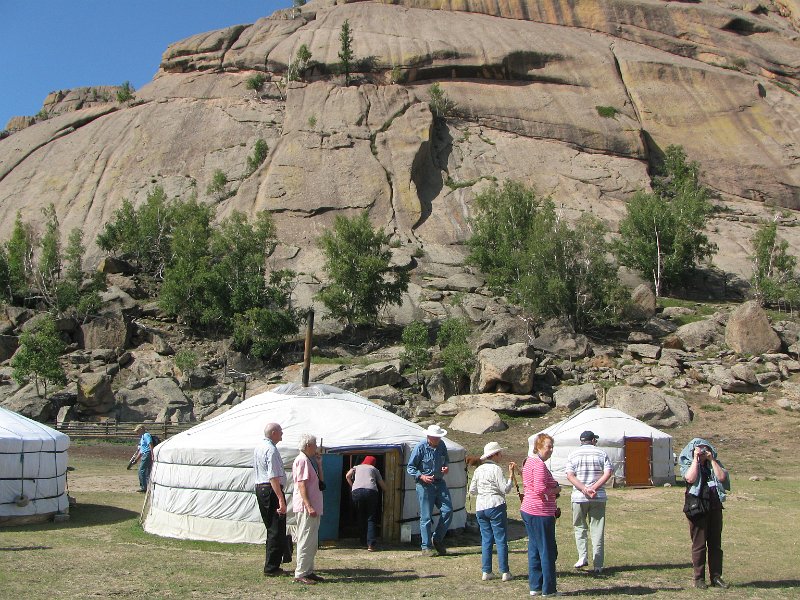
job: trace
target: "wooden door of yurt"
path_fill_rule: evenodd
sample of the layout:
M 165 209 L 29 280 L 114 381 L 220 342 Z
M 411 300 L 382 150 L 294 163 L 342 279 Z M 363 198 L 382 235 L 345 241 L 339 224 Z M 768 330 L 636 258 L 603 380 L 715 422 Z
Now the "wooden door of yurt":
M 625 482 L 626 486 L 652 486 L 652 438 L 625 438 Z

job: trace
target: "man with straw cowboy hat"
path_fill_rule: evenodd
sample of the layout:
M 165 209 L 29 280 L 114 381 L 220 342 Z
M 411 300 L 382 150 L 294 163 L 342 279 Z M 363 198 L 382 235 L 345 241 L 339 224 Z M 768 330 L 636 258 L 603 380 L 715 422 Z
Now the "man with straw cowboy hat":
M 419 506 L 420 518 L 421 550 L 423 556 L 435 556 L 434 551 L 440 555 L 445 555 L 447 551 L 444 545 L 444 538 L 451 522 L 453 509 L 450 494 L 444 479 L 449 470 L 449 458 L 446 446 L 441 440 L 448 432 L 438 425 L 430 425 L 426 431 L 426 439 L 418 444 L 412 451 L 407 468 L 408 474 L 415 478 Z M 439 508 L 440 514 L 437 526 L 433 531 L 433 506 Z
M 507 522 L 507 508 L 505 496 L 511 489 L 513 473 L 516 465 L 513 461 L 508 464 L 508 479 L 504 478 L 502 469 L 497 463 L 502 456 L 503 449 L 498 442 L 490 442 L 485 445 L 483 454 L 480 458 L 484 463 L 476 469 L 468 493 L 477 496 L 476 505 L 476 517 L 480 528 L 482 543 L 482 580 L 486 581 L 494 578 L 492 570 L 492 545 L 497 544 L 498 564 L 504 582 L 512 579 L 508 563 Z

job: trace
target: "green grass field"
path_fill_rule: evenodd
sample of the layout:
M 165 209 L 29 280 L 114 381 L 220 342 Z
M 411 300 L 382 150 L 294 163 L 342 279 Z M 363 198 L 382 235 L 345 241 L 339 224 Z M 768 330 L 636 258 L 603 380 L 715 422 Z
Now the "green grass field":
M 0 528 L 0 598 L 29 600 L 121 598 L 383 598 L 451 598 L 528 596 L 526 542 L 516 499 L 509 496 L 512 582 L 480 581 L 480 548 L 478 535 L 462 533 L 449 539 L 451 555 L 424 559 L 413 545 L 383 547 L 380 552 L 370 553 L 347 542 L 319 550 L 316 570 L 330 581 L 312 588 L 295 584 L 288 577 L 278 580 L 262 578 L 263 547 L 172 540 L 145 534 L 137 522 L 143 497 L 136 493 L 136 472 L 123 469 L 132 448 L 117 445 L 89 446 L 78 443 L 71 453 L 70 491 L 78 502 L 67 523 Z M 607 574 L 597 578 L 571 568 L 576 559 L 567 494 L 559 501 L 565 514 L 558 524 L 558 587 L 567 595 L 616 598 L 633 595 L 657 598 L 799 598 L 800 512 L 800 459 L 796 456 L 798 420 L 794 415 L 764 416 L 747 403 L 702 416 L 682 431 L 673 431 L 678 446 L 713 422 L 724 438 L 715 438 L 732 474 L 733 492 L 726 507 L 724 533 L 725 577 L 732 585 L 731 590 L 697 592 L 692 588 L 688 528 L 681 510 L 683 488 L 615 489 L 609 491 L 606 544 Z M 513 420 L 510 430 L 493 436 L 451 436 L 474 452 L 490 438 L 515 448 L 544 422 Z M 748 480 L 755 474 L 766 478 L 759 481 Z

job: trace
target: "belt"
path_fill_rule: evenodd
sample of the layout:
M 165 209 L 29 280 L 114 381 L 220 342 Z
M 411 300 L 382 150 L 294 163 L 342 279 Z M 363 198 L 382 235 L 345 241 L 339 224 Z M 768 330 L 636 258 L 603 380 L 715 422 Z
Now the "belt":
M 258 488 L 268 487 L 271 488 L 271 483 L 267 482 L 268 483 L 257 483 L 255 487 Z M 283 484 L 282 486 L 281 484 L 280 489 L 283 490 L 284 488 Z

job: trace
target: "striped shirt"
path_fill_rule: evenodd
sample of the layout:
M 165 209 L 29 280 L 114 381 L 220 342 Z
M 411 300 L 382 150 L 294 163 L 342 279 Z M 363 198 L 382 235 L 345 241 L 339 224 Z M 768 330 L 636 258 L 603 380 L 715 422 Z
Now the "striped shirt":
M 269 439 L 265 439 L 254 449 L 254 466 L 255 472 L 254 476 L 255 484 L 268 484 L 272 478 L 278 477 L 281 486 L 286 486 L 286 475 L 281 456 L 275 444 Z
M 612 465 L 606 452 L 592 444 L 584 444 L 569 454 L 565 467 L 565 473 L 574 475 L 583 485 L 590 485 L 596 481 L 607 471 L 613 471 Z M 606 502 L 607 496 L 604 486 L 597 489 L 597 496 L 592 499 L 586 498 L 582 492 L 574 487 L 570 498 L 573 503 L 581 503 L 595 501 Z
M 522 473 L 524 488 L 524 499 L 521 507 L 521 511 L 531 515 L 540 516 L 554 516 L 556 509 L 556 495 L 558 491 L 558 484 L 547 467 L 537 454 L 526 460 Z

